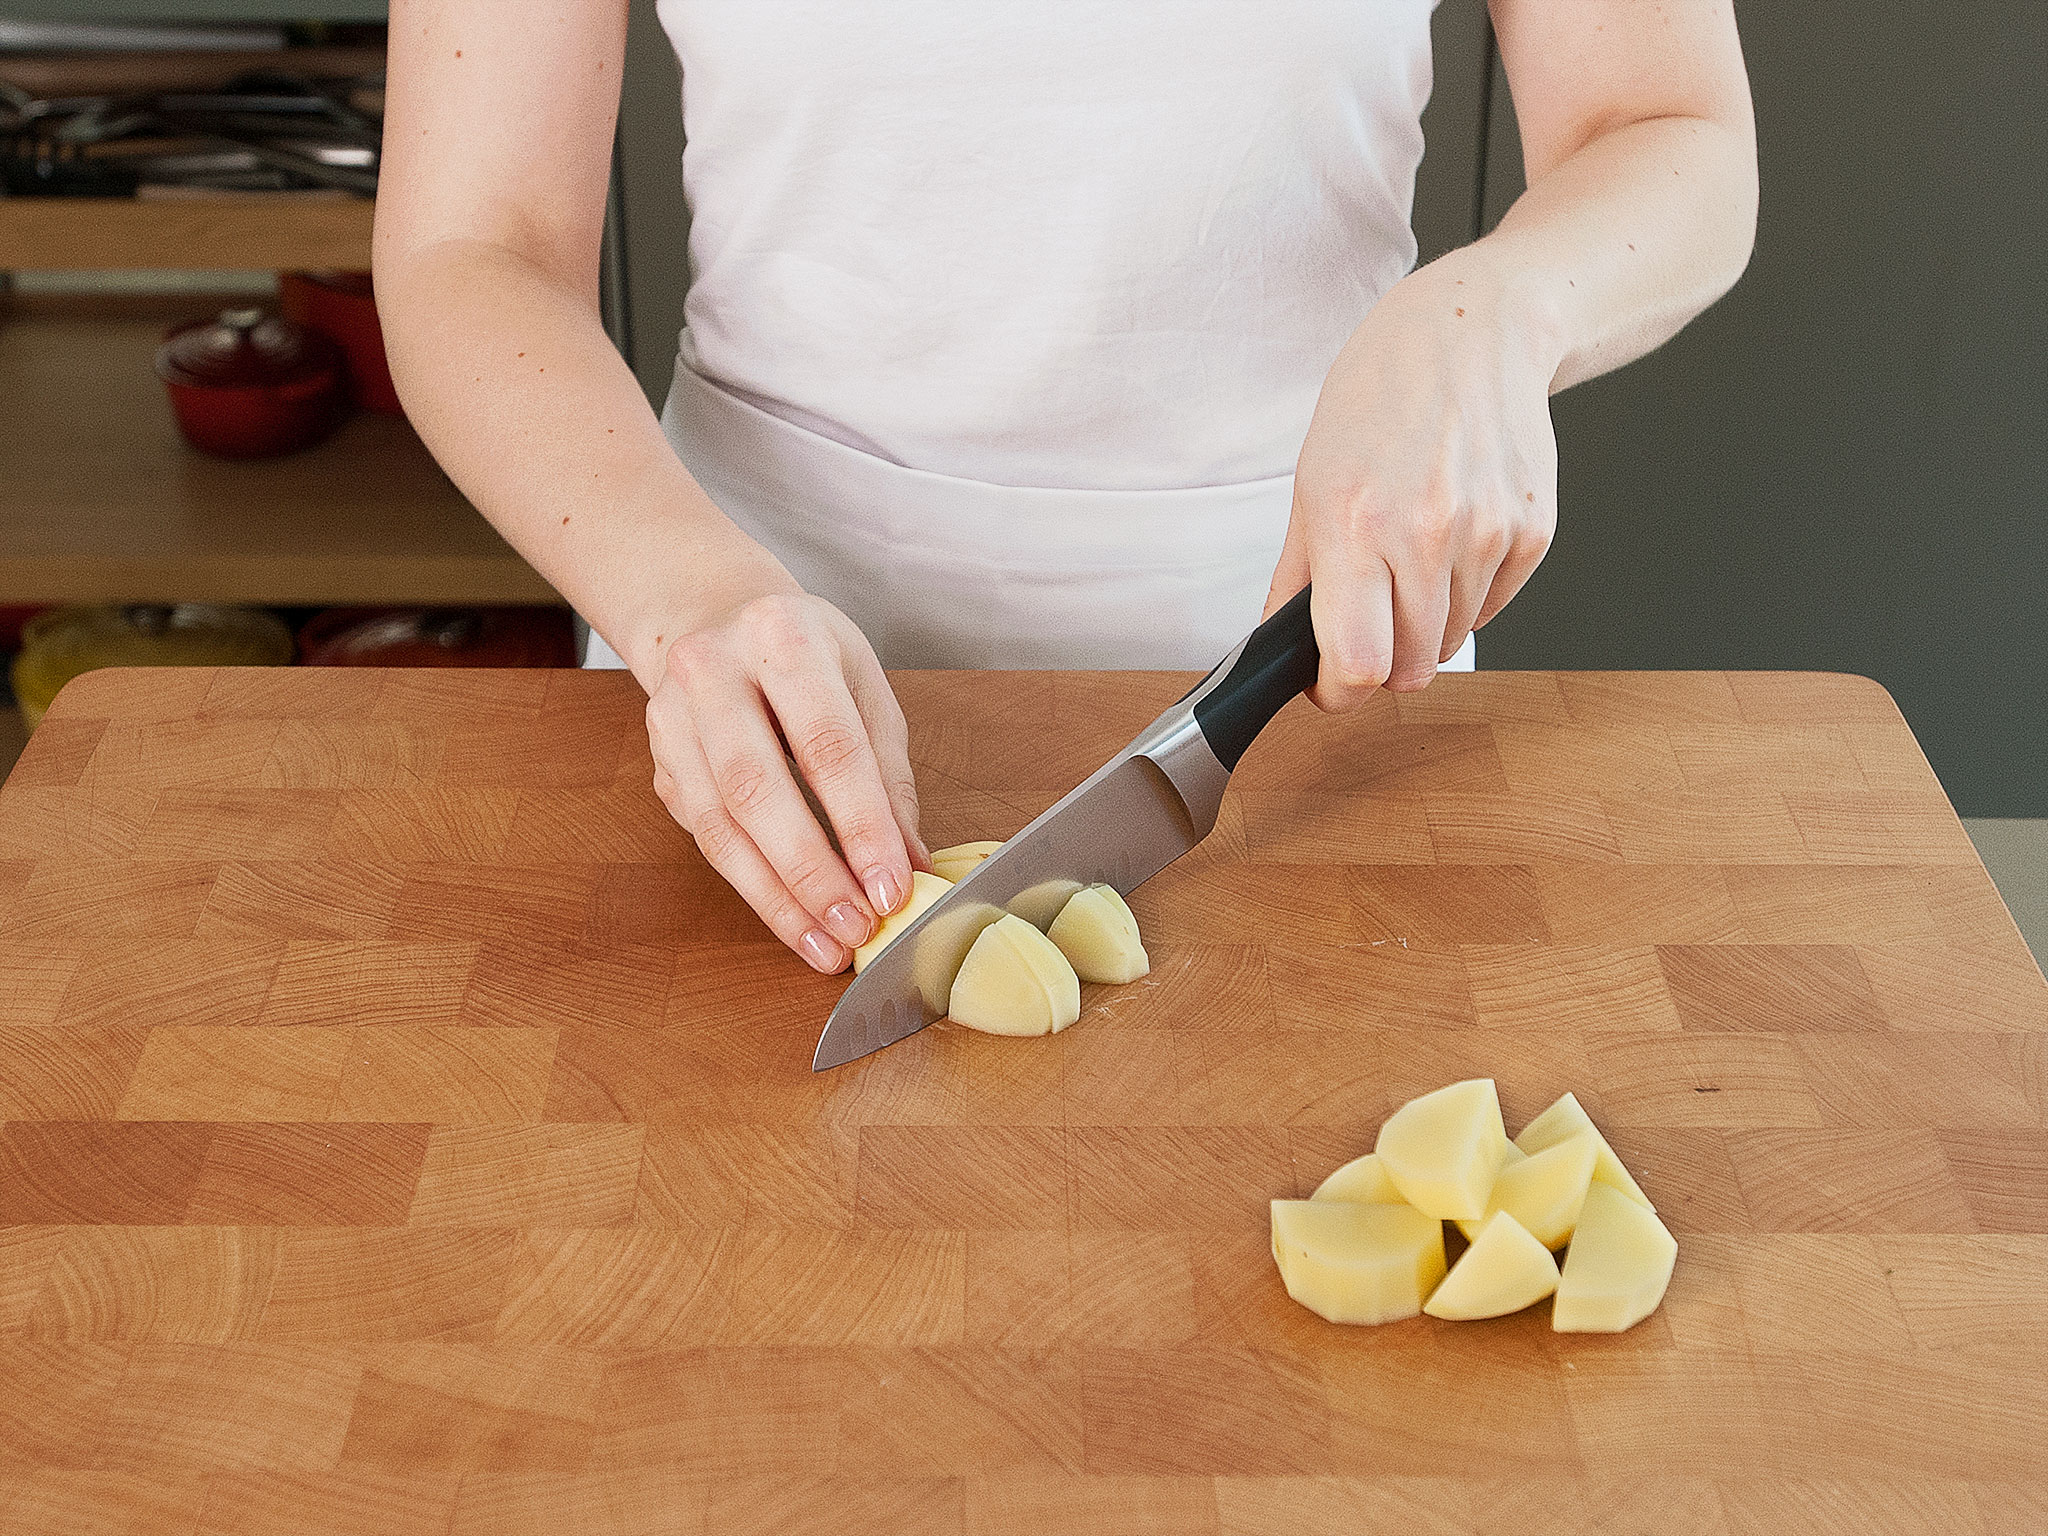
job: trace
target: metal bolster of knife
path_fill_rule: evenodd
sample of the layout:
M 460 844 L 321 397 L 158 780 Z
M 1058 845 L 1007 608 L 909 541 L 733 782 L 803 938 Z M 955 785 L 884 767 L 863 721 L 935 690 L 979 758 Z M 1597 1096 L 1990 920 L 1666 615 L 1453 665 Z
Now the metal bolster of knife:
M 1213 829 L 1232 771 L 1219 761 L 1195 715 L 1194 701 L 1206 691 L 1206 684 L 1158 718 L 1126 750 L 1125 756 L 1142 760 L 1165 776 L 1189 816 L 1190 846 Z M 1208 683 L 1213 683 L 1226 668 L 1220 666 Z
M 814 1071 L 838 1066 L 903 1038 L 944 1013 L 954 977 L 979 933 L 1008 912 L 1044 929 L 1081 885 L 1100 879 L 1126 894 L 1213 831 L 1229 779 L 1244 750 L 1279 710 L 1315 678 L 1317 660 L 1306 589 L 1245 638 L 1193 691 L 1152 721 L 1130 744 L 968 874 L 873 959 L 836 1005 L 812 1059 Z

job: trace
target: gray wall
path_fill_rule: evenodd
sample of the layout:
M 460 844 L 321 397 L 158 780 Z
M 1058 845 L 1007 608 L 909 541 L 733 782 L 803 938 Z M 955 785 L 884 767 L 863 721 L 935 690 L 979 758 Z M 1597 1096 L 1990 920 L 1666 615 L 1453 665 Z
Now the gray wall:
M 1740 13 L 1759 114 L 1763 201 L 1756 257 L 1738 289 L 1661 352 L 1555 401 L 1561 465 L 1558 544 L 1528 589 L 1484 634 L 1486 667 L 1809 668 L 1867 673 L 1892 691 L 1964 816 L 2048 816 L 2048 7 L 2039 0 L 1986 0 L 1962 7 L 1819 0 L 1795 7 L 1746 6 Z M 1497 87 L 1485 186 L 1489 228 L 1522 186 L 1512 118 Z
M 625 287 L 629 297 L 623 349 L 649 399 L 659 410 L 665 399 L 673 372 L 687 278 L 686 249 L 688 221 L 681 185 L 682 131 L 678 71 L 674 55 L 655 15 L 653 0 L 632 0 L 617 147 L 614 219 L 623 230 Z

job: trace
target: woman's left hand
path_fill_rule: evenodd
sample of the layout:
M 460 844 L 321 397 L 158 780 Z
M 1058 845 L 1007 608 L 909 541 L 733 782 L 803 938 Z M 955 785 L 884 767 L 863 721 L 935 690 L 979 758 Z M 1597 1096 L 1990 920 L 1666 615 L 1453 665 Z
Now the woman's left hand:
M 1556 518 L 1556 447 L 1547 401 L 1561 354 L 1553 325 L 1461 253 L 1411 274 L 1386 294 L 1347 341 L 1326 379 L 1299 457 L 1289 530 L 1268 598 L 1268 615 L 1313 579 L 1312 618 L 1323 661 L 1311 699 L 1326 711 L 1357 707 L 1383 685 L 1397 691 L 1422 689 L 1472 632 L 1500 610 L 1532 574 L 1549 547 Z

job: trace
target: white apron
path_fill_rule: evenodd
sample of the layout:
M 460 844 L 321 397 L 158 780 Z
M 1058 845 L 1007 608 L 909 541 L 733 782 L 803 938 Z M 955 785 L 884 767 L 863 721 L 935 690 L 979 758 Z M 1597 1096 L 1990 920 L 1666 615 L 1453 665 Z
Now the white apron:
M 1285 534 L 1291 502 L 1292 475 L 1228 485 L 1157 491 L 1092 491 L 1004 486 L 905 468 L 784 421 L 711 384 L 680 361 L 661 423 L 693 478 L 739 527 L 775 553 L 805 590 L 833 602 L 860 627 L 887 668 L 1208 669 L 1257 623 Z M 593 631 L 586 666 L 622 667 L 619 656 Z M 1470 638 L 1444 670 L 1471 670 L 1475 650 Z
M 1208 668 L 1257 621 L 1286 529 L 1293 464 L 1327 368 L 1354 327 L 1415 260 L 1409 213 L 1430 79 L 1428 0 L 866 0 L 659 0 L 683 79 L 690 270 L 679 364 L 662 422 L 684 463 L 724 512 L 860 625 L 887 666 Z M 594 639 L 593 664 L 615 659 Z

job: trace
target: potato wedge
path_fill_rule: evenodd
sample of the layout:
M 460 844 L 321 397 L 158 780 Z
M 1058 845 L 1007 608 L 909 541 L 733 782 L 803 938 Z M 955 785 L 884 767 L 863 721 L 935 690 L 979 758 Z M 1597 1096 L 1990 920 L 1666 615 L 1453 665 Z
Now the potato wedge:
M 1442 1224 L 1405 1205 L 1370 1205 L 1338 1200 L 1274 1200 L 1271 1205 L 1272 1245 L 1275 1260 L 1290 1297 L 1331 1322 L 1377 1324 L 1415 1316 L 1446 1273 Z
M 1661 1303 L 1674 1269 L 1678 1243 L 1655 1213 L 1611 1185 L 1595 1181 L 1589 1189 L 1558 1284 L 1552 1327 L 1556 1332 L 1621 1332 L 1648 1316 Z
M 1423 1308 L 1428 1315 L 1449 1320 L 1473 1320 L 1503 1316 L 1523 1309 L 1552 1294 L 1559 1284 L 1559 1269 L 1548 1248 L 1506 1211 L 1498 1211 L 1489 1219 Z
M 1150 960 L 1141 942 L 1136 920 L 1122 896 L 1111 886 L 1097 882 L 1072 895 L 1047 930 L 1047 936 L 1062 951 L 1082 982 L 1126 985 L 1150 973 Z
M 1567 1092 L 1527 1125 L 1514 1140 L 1521 1150 L 1532 1155 L 1579 1134 L 1590 1133 L 1597 1139 L 1598 1151 L 1593 1177 L 1595 1181 L 1610 1185 L 1646 1208 L 1654 1210 L 1653 1204 L 1614 1152 L 1571 1092 Z
M 956 1023 L 985 1033 L 1018 1036 L 1053 1034 L 1074 1023 L 1080 1012 L 1079 979 L 1062 953 L 1046 936 L 1020 917 L 1008 914 L 981 931 L 968 952 L 952 985 L 948 1011 Z
M 1507 1211 L 1548 1249 L 1559 1249 L 1570 1239 L 1591 1181 L 1597 1153 L 1597 1137 L 1583 1133 L 1533 1155 L 1521 1155 L 1501 1169 L 1490 1197 L 1488 1219 L 1457 1223 L 1466 1237 L 1475 1240 L 1493 1212 Z
M 1319 1185 L 1310 1198 L 1317 1200 L 1338 1200 L 1366 1204 L 1405 1204 L 1376 1153 L 1368 1153 L 1347 1163 L 1332 1173 Z
M 1392 1181 L 1408 1204 L 1437 1219 L 1476 1219 L 1485 1216 L 1493 1186 L 1505 1159 L 1505 1137 L 1494 1080 L 1485 1078 L 1458 1082 L 1403 1104 L 1381 1127 L 1374 1149 Z

